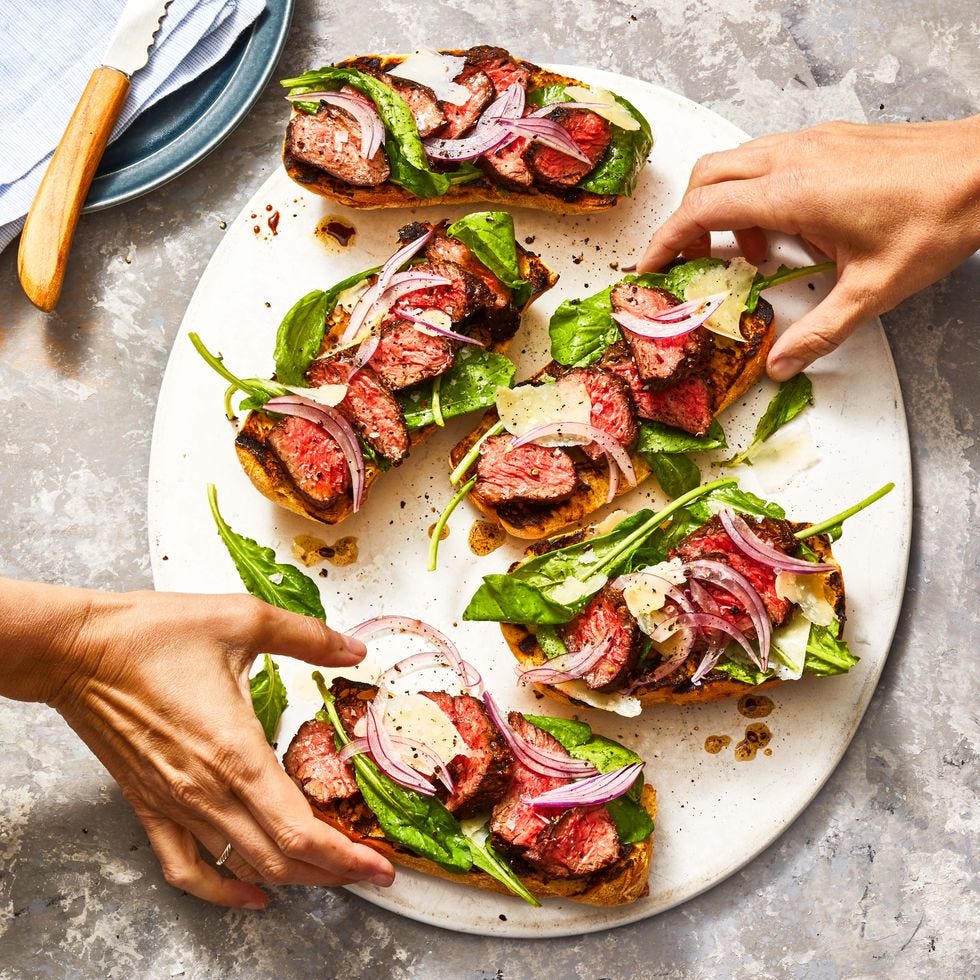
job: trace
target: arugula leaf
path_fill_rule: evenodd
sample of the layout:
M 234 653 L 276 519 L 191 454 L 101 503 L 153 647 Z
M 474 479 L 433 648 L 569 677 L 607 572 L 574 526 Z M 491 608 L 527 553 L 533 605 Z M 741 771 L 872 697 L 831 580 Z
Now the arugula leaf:
M 254 596 L 282 609 L 325 620 L 325 614 L 316 583 L 292 565 L 277 563 L 274 549 L 258 545 L 255 541 L 234 532 L 220 515 L 215 485 L 209 484 L 207 489 L 210 508 L 220 536 L 233 560 L 245 587 Z
M 362 753 L 351 758 L 358 787 L 366 804 L 375 816 L 387 838 L 426 858 L 453 873 L 464 873 L 472 868 L 473 860 L 468 841 L 455 817 L 434 797 L 427 797 L 400 786 L 383 773 L 373 761 Z M 313 675 L 324 701 L 324 711 L 317 716 L 332 725 L 342 746 L 350 740 L 342 725 L 332 695 L 326 687 L 322 675 L 317 671 Z
M 750 665 L 745 664 L 723 657 L 716 665 L 715 669 L 735 680 L 748 685 L 756 686 L 771 678 L 775 673 L 771 670 L 763 672 Z
M 817 275 L 836 270 L 835 262 L 826 262 L 819 264 L 795 268 L 791 268 L 781 264 L 775 273 L 769 276 L 756 276 L 746 302 L 746 311 L 750 313 L 755 311 L 762 291 L 795 279 L 812 275 Z
M 352 275 L 327 290 L 313 290 L 296 302 L 285 315 L 278 329 L 274 354 L 277 379 L 285 385 L 306 386 L 305 374 L 311 363 L 319 354 L 325 331 L 326 321 L 335 308 L 340 294 L 378 272 L 381 267 L 375 267 Z
M 280 82 L 292 94 L 338 88 L 346 84 L 356 89 L 373 101 L 389 137 L 385 144 L 390 170 L 390 180 L 419 197 L 427 198 L 444 195 L 452 185 L 449 174 L 433 172 L 421 141 L 416 123 L 406 102 L 394 90 L 377 79 L 356 69 L 327 66 Z M 296 103 L 296 107 L 302 111 L 316 111 L 317 107 L 309 103 Z
M 516 369 L 514 365 L 505 355 L 473 348 L 459 350 L 454 364 L 442 377 L 440 392 L 440 405 L 443 418 L 447 419 L 490 406 L 494 403 L 497 387 L 511 387 Z M 416 389 L 400 393 L 397 397 L 405 417 L 407 429 L 411 432 L 434 423 L 434 416 L 427 392 Z
M 288 394 L 288 390 L 280 383 L 258 378 L 241 379 L 234 375 L 224 364 L 222 356 L 213 354 L 207 349 L 196 332 L 189 332 L 188 338 L 199 354 L 218 374 L 229 382 L 231 386 L 225 396 L 226 415 L 229 409 L 231 397 L 235 390 L 241 390 L 251 397 L 241 403 L 240 409 L 248 409 L 259 407 L 272 398 Z
M 636 451 L 644 455 L 648 453 L 677 453 L 693 451 L 704 451 L 728 447 L 721 424 L 715 418 L 704 435 L 696 436 L 679 429 L 661 423 L 642 419 L 639 424 Z
M 288 704 L 286 688 L 281 679 L 278 666 L 269 655 L 265 653 L 261 670 L 250 678 L 249 685 L 253 709 L 262 726 L 268 742 L 274 746 L 276 734 L 281 717 Z
M 472 834 L 463 825 L 463 830 L 470 848 L 473 865 L 505 885 L 509 890 L 535 907 L 540 907 L 540 903 L 526 887 L 504 858 L 493 846 L 489 838 L 488 826 L 484 825 Z
M 720 487 L 692 505 L 691 510 L 701 518 L 701 523 L 706 522 L 721 507 L 727 506 L 739 512 L 757 517 L 771 517 L 779 519 L 785 518 L 785 511 L 778 503 L 766 501 L 751 492 L 743 490 L 735 483 Z
M 838 638 L 840 627 L 839 621 L 835 620 L 829 627 L 811 626 L 806 651 L 804 666 L 804 672 L 819 676 L 829 676 L 846 672 L 859 662 L 859 658 L 851 654 L 845 642 Z
M 683 453 L 656 453 L 643 454 L 661 487 L 668 497 L 675 498 L 698 486 L 701 481 L 701 473 L 699 467 L 690 457 Z
M 858 513 L 882 497 L 888 494 L 895 486 L 894 482 L 889 482 L 861 501 L 842 512 L 816 524 L 808 526 L 794 533 L 795 537 L 801 541 L 812 536 L 825 533 L 834 541 L 838 540 L 842 534 L 844 521 Z
M 485 266 L 503 283 L 514 290 L 514 304 L 519 307 L 524 305 L 532 291 L 531 283 L 521 277 L 518 262 L 515 231 L 512 217 L 508 212 L 475 212 L 465 216 L 448 227 L 446 233 L 465 244 L 480 262 Z
M 628 794 L 606 803 L 606 807 L 616 827 L 618 838 L 622 844 L 641 843 L 650 837 L 654 830 L 654 823 L 645 807 Z
M 812 383 L 805 374 L 801 373 L 782 383 L 757 424 L 752 441 L 748 447 L 725 462 L 728 467 L 749 462 L 761 445 L 777 431 L 796 417 L 807 407 L 813 403 Z

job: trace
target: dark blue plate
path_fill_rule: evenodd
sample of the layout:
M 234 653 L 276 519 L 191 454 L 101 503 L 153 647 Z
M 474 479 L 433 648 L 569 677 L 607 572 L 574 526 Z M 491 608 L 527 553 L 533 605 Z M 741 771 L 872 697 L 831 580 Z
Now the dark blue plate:
M 243 33 L 224 57 L 210 69 L 145 112 L 106 151 L 91 187 L 84 210 L 95 211 L 128 201 L 160 186 L 192 167 L 224 140 L 241 121 L 259 96 L 273 71 L 287 36 L 295 0 L 266 0 L 266 8 L 249 30 Z

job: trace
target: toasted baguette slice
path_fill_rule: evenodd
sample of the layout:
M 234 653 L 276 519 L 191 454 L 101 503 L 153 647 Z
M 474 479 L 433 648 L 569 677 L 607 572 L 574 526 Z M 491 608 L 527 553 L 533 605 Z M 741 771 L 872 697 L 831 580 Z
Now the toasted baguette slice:
M 469 499 L 486 517 L 519 539 L 536 540 L 550 537 L 583 520 L 606 504 L 609 482 L 607 468 L 582 464 L 575 467 L 580 485 L 568 499 L 551 505 L 527 505 L 512 504 L 498 507 L 471 491 Z M 770 304 L 760 298 L 755 313 L 742 315 L 741 328 L 748 350 L 737 351 L 735 342 L 719 341 L 714 344 L 707 366 L 698 374 L 711 380 L 716 399 L 716 417 L 742 397 L 763 374 L 767 357 L 775 338 L 774 312 Z M 450 459 L 453 468 L 457 467 L 467 453 L 498 420 L 497 412 L 491 408 L 484 416 L 479 426 L 451 450 Z M 650 476 L 651 470 L 645 459 L 634 451 L 631 457 L 638 485 Z M 557 374 L 566 369 L 552 362 L 535 375 L 535 379 L 549 373 Z M 621 480 L 615 496 L 620 496 L 632 490 L 625 480 Z
M 451 187 L 448 193 L 438 197 L 422 198 L 390 181 L 376 187 L 358 187 L 343 181 L 294 157 L 283 142 L 283 165 L 289 177 L 306 189 L 348 207 L 369 210 L 393 208 L 444 206 L 489 202 L 509 208 L 522 207 L 564 214 L 587 214 L 610 209 L 618 202 L 620 196 L 612 194 L 602 195 L 576 188 L 560 193 L 537 188 L 519 191 L 509 189 L 493 184 L 485 178 Z M 339 67 L 357 68 L 363 66 L 387 71 L 404 61 L 407 55 L 367 55 L 350 58 L 338 63 Z M 531 71 L 530 89 L 553 84 L 582 85 L 579 81 L 541 68 L 529 62 L 512 59 Z M 451 49 L 440 52 L 447 55 L 466 56 L 466 50 Z
M 690 662 L 682 666 L 681 671 L 686 671 L 686 676 L 680 681 L 675 674 L 633 695 L 644 706 L 661 703 L 682 704 L 709 702 L 732 698 L 748 693 L 766 690 L 788 681 L 775 678 L 758 685 L 749 685 L 733 679 L 719 670 L 709 672 L 698 687 L 693 686 L 688 679 L 693 672 L 693 666 Z M 501 631 L 513 655 L 525 669 L 545 664 L 548 659 L 536 641 L 534 626 L 501 623 Z M 843 578 L 838 570 L 825 575 L 825 597 L 833 607 L 843 629 L 846 616 L 845 597 Z M 829 537 L 824 534 L 805 539 L 804 543 L 825 562 L 833 559 Z M 549 685 L 534 684 L 535 689 L 540 693 L 557 701 L 580 708 L 590 706 Z M 528 549 L 529 556 L 560 548 L 583 538 L 581 532 L 559 538 Z M 796 532 L 807 526 L 803 523 L 792 523 L 793 528 Z
M 240 463 L 256 489 L 274 503 L 300 515 L 331 525 L 340 523 L 353 513 L 353 502 L 348 494 L 325 507 L 318 505 L 297 491 L 286 471 L 267 443 L 267 436 L 276 423 L 267 413 L 251 411 L 243 422 L 235 442 L 236 453 Z M 519 312 L 519 317 L 535 299 L 557 282 L 557 275 L 548 270 L 538 257 L 518 244 L 518 262 L 522 277 L 533 284 L 533 292 Z M 330 350 L 344 330 L 350 315 L 338 309 L 330 319 L 321 351 Z M 432 425 L 410 433 L 410 453 L 439 427 Z M 364 500 L 370 488 L 384 471 L 366 460 Z M 514 338 L 509 337 L 490 344 L 489 349 L 504 354 Z
M 522 875 L 521 879 L 530 892 L 539 898 L 558 897 L 589 905 L 606 907 L 628 904 L 648 894 L 648 872 L 653 850 L 653 834 L 640 844 L 629 845 L 629 850 L 618 862 L 593 874 L 578 878 L 553 878 L 538 872 Z M 388 841 L 370 810 L 359 800 L 342 801 L 326 806 L 309 800 L 315 815 L 353 841 L 370 846 L 396 864 L 452 882 L 509 895 L 509 891 L 495 879 L 481 871 L 474 869 L 464 874 L 455 874 Z M 645 783 L 640 800 L 654 822 L 657 810 L 656 791 Z

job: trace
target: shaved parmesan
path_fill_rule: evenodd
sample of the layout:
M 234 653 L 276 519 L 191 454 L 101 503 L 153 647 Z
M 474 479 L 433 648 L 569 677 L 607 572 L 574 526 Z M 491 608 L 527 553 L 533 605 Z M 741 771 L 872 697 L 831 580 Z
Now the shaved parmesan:
M 704 322 L 705 328 L 721 336 L 740 341 L 744 341 L 740 328 L 740 321 L 757 269 L 743 258 L 735 257 L 725 266 L 716 266 L 703 269 L 694 274 L 685 289 L 684 298 L 688 301 L 727 291 L 728 297 L 714 314 Z
M 751 455 L 752 471 L 764 493 L 768 495 L 777 493 L 819 462 L 820 458 L 813 440 L 809 422 L 804 416 L 794 420 L 758 447 Z
M 435 702 L 421 694 L 403 694 L 390 697 L 385 706 L 385 727 L 391 734 L 420 742 L 436 754 L 447 765 L 456 755 L 469 754 L 470 750 L 448 717 Z M 428 775 L 432 775 L 432 770 L 422 759 L 414 756 L 410 748 L 405 748 L 402 753 L 403 760 L 414 769 Z
M 573 101 L 585 103 L 594 103 L 590 110 L 604 118 L 618 127 L 627 131 L 636 131 L 640 129 L 640 123 L 627 109 L 618 102 L 612 92 L 599 88 L 589 88 L 578 86 L 568 86 L 565 90 L 566 96 Z
M 802 677 L 811 623 L 798 609 L 787 624 L 774 630 L 772 634 L 771 644 L 772 648 L 769 663 L 771 669 L 776 677 L 786 680 L 795 680 Z
M 418 312 L 417 316 L 421 319 L 433 325 L 446 330 L 451 328 L 452 322 L 450 315 L 442 310 L 433 308 Z M 414 327 L 420 332 L 429 336 L 440 336 L 439 331 L 431 330 L 419 323 L 412 321 Z
M 631 574 L 623 577 L 628 580 L 623 592 L 627 607 L 644 633 L 651 637 L 658 625 L 667 618 L 662 612 L 666 597 L 666 589 L 663 580 L 674 585 L 680 585 L 686 580 L 680 558 L 674 558 L 669 561 L 660 563 L 641 572 Z
M 593 527 L 593 534 L 599 536 L 610 532 L 624 520 L 630 513 L 622 509 L 617 509 Z
M 462 71 L 465 65 L 465 58 L 445 55 L 429 48 L 420 48 L 397 66 L 387 71 L 390 75 L 412 81 L 430 88 L 439 100 L 458 106 L 464 105 L 472 94 L 466 87 L 453 81 Z
M 607 577 L 601 574 L 594 574 L 583 581 L 573 577 L 569 577 L 563 580 L 549 591 L 549 598 L 562 605 L 569 605 L 600 590 L 606 583 Z
M 826 574 L 796 574 L 788 572 L 779 572 L 775 582 L 775 593 L 781 598 L 787 599 L 797 605 L 809 622 L 822 627 L 829 626 L 836 618 L 834 608 L 827 599 L 825 590 Z
M 335 309 L 339 308 L 349 313 L 353 311 L 353 309 L 359 299 L 369 287 L 367 279 L 349 287 L 338 294 Z
M 589 424 L 591 417 L 591 399 L 584 383 L 562 379 L 553 384 L 532 385 L 526 384 L 512 388 L 498 387 L 496 398 L 497 410 L 505 429 L 513 435 L 520 436 L 541 425 L 558 422 L 565 422 Z M 535 441 L 544 446 L 577 445 L 590 441 L 586 438 L 554 434 Z
M 296 386 L 285 386 L 290 392 L 322 405 L 333 407 L 340 404 L 346 396 L 348 388 L 347 384 L 326 384 L 321 386 L 312 388 Z
M 592 707 L 613 712 L 627 718 L 637 717 L 641 713 L 642 705 L 638 699 L 625 695 L 613 693 L 606 693 L 593 690 L 583 681 L 577 680 L 558 683 L 552 686 L 566 695 Z

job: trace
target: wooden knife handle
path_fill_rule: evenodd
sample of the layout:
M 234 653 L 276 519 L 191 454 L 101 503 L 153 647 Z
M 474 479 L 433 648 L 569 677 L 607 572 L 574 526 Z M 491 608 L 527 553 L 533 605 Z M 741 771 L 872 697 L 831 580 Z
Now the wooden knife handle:
M 114 125 L 121 111 L 130 87 L 130 78 L 117 70 L 102 66 L 93 72 L 51 160 L 29 212 L 21 236 L 18 255 L 18 272 L 23 289 L 33 304 L 45 312 L 53 310 L 59 299 L 63 284 L 69 251 L 82 207 Z

